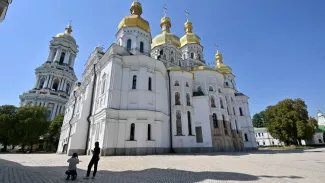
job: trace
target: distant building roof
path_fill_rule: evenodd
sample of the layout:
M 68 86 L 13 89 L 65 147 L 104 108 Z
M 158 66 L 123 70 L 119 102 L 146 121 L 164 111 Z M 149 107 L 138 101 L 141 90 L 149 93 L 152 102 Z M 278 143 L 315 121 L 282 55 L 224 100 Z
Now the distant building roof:
M 319 127 L 315 127 L 315 131 L 318 132 L 325 132 L 325 126 L 321 125 L 317 126 Z

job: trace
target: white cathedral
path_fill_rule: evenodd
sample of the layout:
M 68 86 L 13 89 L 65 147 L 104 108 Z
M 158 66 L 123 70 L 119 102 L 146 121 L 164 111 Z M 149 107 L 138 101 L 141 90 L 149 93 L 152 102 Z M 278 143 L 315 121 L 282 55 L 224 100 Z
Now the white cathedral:
M 241 151 L 245 149 L 256 149 L 257 146 L 249 110 L 248 97 L 241 93 L 236 88 L 235 77 L 230 67 L 223 63 L 223 56 L 218 50 L 215 56 L 216 62 L 216 68 L 207 66 L 203 56 L 203 47 L 200 43 L 200 37 L 193 33 L 193 24 L 187 19 L 184 26 L 185 34 L 182 39 L 170 32 L 171 20 L 165 15 L 161 20 L 162 32 L 152 40 L 149 23 L 141 17 L 142 7 L 138 1 L 132 3 L 130 15 L 123 18 L 118 27 L 115 42 L 105 51 L 100 47 L 96 47 L 89 57 L 81 81 L 72 86 L 76 79 L 73 69 L 75 58 L 79 50 L 75 40 L 71 34 L 73 28 L 69 24 L 64 33 L 58 34 L 50 43 L 51 52 L 47 61 L 42 67 L 37 69 L 37 79 L 34 89 L 21 96 L 22 103 L 30 102 L 47 107 L 51 103 L 51 120 L 64 109 L 65 115 L 57 152 L 71 154 L 75 151 L 79 154 L 88 154 L 97 140 L 100 144 L 102 156 L 117 155 L 141 155 L 171 153 L 230 151 Z M 54 93 L 52 98 L 59 99 L 49 103 L 43 102 L 42 92 Z M 64 98 L 66 103 L 63 108 Z M 67 95 L 71 96 L 65 99 Z

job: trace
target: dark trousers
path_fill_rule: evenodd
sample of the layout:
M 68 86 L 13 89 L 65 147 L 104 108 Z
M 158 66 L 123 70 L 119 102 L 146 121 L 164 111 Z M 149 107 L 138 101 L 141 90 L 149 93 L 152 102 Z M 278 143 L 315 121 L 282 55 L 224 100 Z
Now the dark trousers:
M 87 175 L 87 177 L 89 177 L 92 166 L 94 165 L 93 177 L 94 176 L 95 177 L 97 171 L 98 161 L 97 159 L 93 158 L 92 158 L 88 166 Z
M 67 178 L 65 179 L 68 180 L 69 180 L 70 176 L 72 176 L 72 180 L 75 180 L 77 176 L 77 174 L 76 170 L 70 170 L 66 171 Z

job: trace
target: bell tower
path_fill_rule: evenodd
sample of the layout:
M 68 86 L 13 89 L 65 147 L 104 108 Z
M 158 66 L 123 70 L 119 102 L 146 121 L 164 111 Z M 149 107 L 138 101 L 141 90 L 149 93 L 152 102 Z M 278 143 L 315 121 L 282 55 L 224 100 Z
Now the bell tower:
M 71 91 L 77 79 L 74 72 L 74 64 L 78 51 L 78 46 L 75 40 L 71 34 L 72 32 L 72 28 L 71 23 L 65 28 L 65 31 L 56 35 L 50 42 L 49 49 L 50 49 L 48 57 L 46 61 L 42 65 L 35 69 L 36 79 L 33 88 L 27 92 L 20 95 L 21 106 L 28 105 L 35 105 L 42 106 L 48 108 L 48 119 L 51 120 L 55 118 L 59 114 L 64 112 L 64 107 L 69 97 Z

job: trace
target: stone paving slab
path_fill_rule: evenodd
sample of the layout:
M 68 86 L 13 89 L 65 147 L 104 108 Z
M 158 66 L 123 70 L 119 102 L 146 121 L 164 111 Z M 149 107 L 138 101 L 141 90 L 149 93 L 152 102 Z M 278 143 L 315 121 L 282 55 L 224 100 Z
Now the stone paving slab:
M 325 183 L 325 149 L 315 151 L 277 152 L 268 151 L 245 153 L 213 154 L 187 155 L 136 156 L 102 157 L 99 162 L 98 173 L 95 180 L 83 180 L 88 163 L 91 157 L 87 156 L 79 156 L 81 162 L 78 166 L 78 178 L 75 182 L 90 183 L 196 183 L 200 182 L 209 183 L 249 182 L 264 183 Z M 49 154 L 0 154 L 0 183 L 55 183 L 72 182 L 65 180 L 65 172 L 67 168 L 67 160 L 69 157 L 65 155 Z

